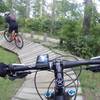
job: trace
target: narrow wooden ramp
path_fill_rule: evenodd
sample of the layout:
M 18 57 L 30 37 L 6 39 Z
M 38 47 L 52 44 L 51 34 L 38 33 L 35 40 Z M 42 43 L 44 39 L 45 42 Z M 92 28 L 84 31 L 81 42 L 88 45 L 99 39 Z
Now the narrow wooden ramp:
M 20 59 L 21 63 L 28 64 L 33 64 L 37 61 L 36 60 L 37 55 L 44 54 L 49 54 L 49 58 L 52 59 L 57 58 L 55 57 L 59 57 L 59 55 L 54 53 L 54 52 L 51 51 L 47 48 L 41 45 L 42 44 L 35 43 L 25 39 L 24 42 L 24 47 L 22 49 L 18 49 L 13 42 L 11 43 L 6 42 L 6 40 L 1 36 L 2 38 L 0 40 L 0 45 L 5 48 L 18 54 L 18 55 Z M 29 75 L 28 75 L 25 80 L 25 81 L 22 86 L 18 91 L 14 97 L 12 97 L 12 100 L 41 100 L 39 96 L 38 97 L 37 93 L 35 89 L 34 82 L 34 73 L 33 73 Z M 53 73 L 52 72 L 42 71 L 43 72 L 38 72 L 37 77 L 37 85 L 40 92 L 40 93 L 44 99 L 45 100 L 46 100 L 43 95 L 44 95 L 45 91 L 46 93 L 47 88 L 52 80 L 54 79 Z M 78 88 L 78 94 L 76 100 L 83 100 L 82 91 L 80 87 L 79 81 L 78 83 L 79 87 Z M 70 69 L 66 70 L 67 74 L 74 79 L 76 78 L 76 76 L 74 72 Z M 68 76 L 65 76 L 65 82 L 66 80 L 65 84 L 67 85 L 67 84 L 72 82 Z M 72 84 L 67 88 L 75 88 L 74 84 Z M 55 82 L 53 82 L 50 88 L 51 90 L 51 92 L 54 84 L 54 83 Z

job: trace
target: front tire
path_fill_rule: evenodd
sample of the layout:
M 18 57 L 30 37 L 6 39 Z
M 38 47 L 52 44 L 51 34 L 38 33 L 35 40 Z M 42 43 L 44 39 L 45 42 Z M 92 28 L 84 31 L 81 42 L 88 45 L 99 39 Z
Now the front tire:
M 16 47 L 18 47 L 20 50 L 22 48 L 24 44 L 23 39 L 21 35 L 17 34 L 15 39 L 15 43 Z
M 9 31 L 5 31 L 4 33 L 4 37 L 7 42 L 12 42 L 13 40 L 11 38 L 11 34 L 9 33 L 7 32 Z

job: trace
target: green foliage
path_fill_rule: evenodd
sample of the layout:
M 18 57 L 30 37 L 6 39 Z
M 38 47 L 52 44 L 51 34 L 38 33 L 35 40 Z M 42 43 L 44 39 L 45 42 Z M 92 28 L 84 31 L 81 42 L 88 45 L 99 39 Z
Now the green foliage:
M 58 33 L 57 33 L 59 37 L 65 39 L 69 36 L 72 35 L 73 37 L 73 33 L 80 33 L 81 29 L 80 25 L 76 19 L 76 21 L 74 20 L 62 19 L 61 22 L 61 27 L 58 31 Z
M 65 41 L 65 45 L 64 43 L 65 48 L 67 48 L 72 54 L 85 58 L 89 58 L 93 56 L 97 56 L 100 52 L 100 45 L 99 47 L 100 40 L 96 38 L 96 36 L 95 35 L 91 35 L 85 36 L 78 34 L 74 33 L 70 35 L 67 35 L 67 37 Z
M 98 48 L 100 48 L 99 43 L 100 45 L 99 31 L 100 33 L 100 25 L 98 24 L 96 24 L 92 29 L 91 27 L 91 32 L 90 34 L 85 36 L 86 35 L 82 35 L 82 24 L 81 26 L 82 21 L 81 19 L 79 20 L 75 20 L 61 19 L 61 23 L 60 23 L 62 27 L 58 29 L 57 35 L 60 36 L 58 37 L 64 41 L 62 46 L 65 50 L 65 48 L 71 52 L 72 54 L 85 58 L 89 58 L 89 57 L 98 55 L 100 53 L 100 49 Z
M 27 28 L 27 30 L 34 31 L 39 31 L 46 32 L 50 32 L 51 22 L 51 20 L 47 18 L 43 17 L 38 17 L 36 18 L 22 18 L 18 20 L 20 21 L 18 21 L 21 26 L 25 28 Z
M 88 53 L 87 50 L 90 51 L 87 45 L 87 44 L 83 38 L 76 39 L 78 38 L 76 37 L 73 38 L 69 37 L 68 38 L 66 41 L 66 45 L 69 50 L 74 54 L 78 56 L 89 56 L 91 55 L 86 53 Z M 74 36 L 75 36 L 75 35 L 74 34 Z
M 0 12 L 4 12 L 8 10 L 8 8 L 3 1 L 1 2 L 0 3 Z
M 2 16 L 0 16 L 0 24 L 1 26 L 4 22 L 4 20 Z
M 99 35 L 100 29 L 100 25 L 98 24 L 92 29 L 91 30 L 94 34 L 91 33 L 90 35 L 86 35 L 86 36 L 81 34 L 82 32 L 82 24 L 81 26 L 82 21 L 81 19 L 79 20 L 75 20 L 61 19 L 61 26 L 62 26 L 59 30 L 57 34 L 58 34 L 59 38 L 63 39 L 64 43 L 63 41 L 63 45 L 61 45 L 64 49 L 66 48 L 68 50 L 73 54 L 84 58 L 89 58 L 89 57 L 98 55 L 100 52 L 100 48 L 99 50 L 100 46 L 99 47 L 100 40 Z
M 91 33 L 97 36 L 100 36 L 100 23 L 97 24 L 93 27 L 91 27 Z
M 25 18 L 20 18 L 17 20 L 19 24 L 19 26 L 24 27 L 25 25 Z
M 0 17 L 0 30 L 4 29 L 5 24 L 4 19 L 1 15 Z
M 51 26 L 51 19 L 47 18 L 43 18 L 42 21 L 42 31 L 45 32 L 50 32 Z
M 26 17 L 26 9 L 24 5 L 16 5 L 16 10 L 18 11 L 19 17 L 23 17 L 21 18 Z
M 0 1 L 0 12 L 2 16 L 2 13 L 7 12 L 5 11 L 9 10 L 5 3 L 2 1 Z M 0 30 L 4 28 L 4 19 L 1 15 L 0 18 Z
M 39 18 L 33 18 L 32 20 L 30 19 L 27 21 L 26 22 L 27 27 L 30 28 L 35 31 L 41 31 L 41 19 Z

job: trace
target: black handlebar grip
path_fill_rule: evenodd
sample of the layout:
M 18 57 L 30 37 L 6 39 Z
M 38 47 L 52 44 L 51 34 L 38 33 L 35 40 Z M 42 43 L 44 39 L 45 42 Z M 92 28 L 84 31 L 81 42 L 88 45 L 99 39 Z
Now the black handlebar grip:
M 1 77 L 5 77 L 7 73 L 8 65 L 4 64 L 5 63 L 0 63 L 0 75 Z
M 100 72 L 100 65 L 93 65 L 95 66 L 87 67 L 86 70 L 89 70 L 93 72 Z

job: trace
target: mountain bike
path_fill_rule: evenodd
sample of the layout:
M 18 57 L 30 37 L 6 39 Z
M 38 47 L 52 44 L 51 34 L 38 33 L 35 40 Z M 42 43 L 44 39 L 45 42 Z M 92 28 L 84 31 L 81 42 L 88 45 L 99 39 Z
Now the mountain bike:
M 6 42 L 10 42 L 14 41 L 17 48 L 21 49 L 22 48 L 24 44 L 22 36 L 19 34 L 14 32 L 14 31 L 10 34 L 7 29 L 5 32 L 4 30 L 4 38 L 8 41 Z
M 2 74 L 6 73 L 5 74 L 5 75 L 10 77 L 11 78 L 15 79 L 20 78 L 22 78 L 26 76 L 31 73 L 32 73 L 32 70 L 43 71 L 43 70 L 52 71 L 54 73 L 55 79 L 51 81 L 51 82 L 48 88 L 46 93 L 44 95 L 47 100 L 71 100 L 73 96 L 74 98 L 77 94 L 75 90 L 67 90 L 66 92 L 66 86 L 63 84 L 65 83 L 64 80 L 64 69 L 76 68 L 81 66 L 81 71 L 82 69 L 87 70 L 89 70 L 93 72 L 100 72 L 100 59 L 94 58 L 95 59 L 85 60 L 73 61 L 63 60 L 58 58 L 51 60 L 50 61 L 48 55 L 40 55 L 37 57 L 36 64 L 32 65 L 17 64 L 13 64 L 9 65 L 6 64 L 7 67 L 4 69 Z M 55 83 L 52 93 L 49 89 L 50 89 L 50 85 L 51 85 L 54 80 L 54 84 Z M 41 99 L 42 100 L 44 99 L 41 97 L 39 93 L 38 93 Z M 36 73 L 34 78 L 35 80 L 36 78 Z M 78 79 L 76 78 L 72 83 L 76 80 Z M 82 65 L 86 65 L 87 66 L 82 66 Z M 1 76 L 1 72 L 0 74 Z M 70 82 L 69 84 L 71 84 Z M 75 100 L 75 98 L 73 99 Z M 36 86 L 36 83 L 35 84 Z

